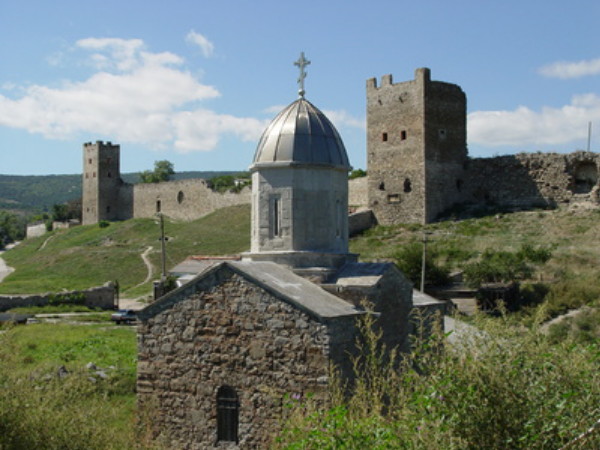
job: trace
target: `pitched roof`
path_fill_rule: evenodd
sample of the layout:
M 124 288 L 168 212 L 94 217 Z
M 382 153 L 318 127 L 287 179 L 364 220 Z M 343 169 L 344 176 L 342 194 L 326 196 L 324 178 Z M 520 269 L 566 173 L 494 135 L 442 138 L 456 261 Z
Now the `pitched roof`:
M 291 270 L 272 262 L 236 261 L 227 261 L 207 269 L 185 285 L 171 292 L 142 310 L 138 314 L 138 318 L 146 320 L 163 311 L 168 309 L 174 304 L 187 298 L 197 292 L 207 290 L 225 280 L 224 274 L 229 271 L 233 271 L 247 280 L 264 289 L 281 300 L 305 312 L 320 321 L 325 321 L 337 318 L 363 314 L 364 312 L 351 304 L 328 292 L 311 282 L 295 274 Z

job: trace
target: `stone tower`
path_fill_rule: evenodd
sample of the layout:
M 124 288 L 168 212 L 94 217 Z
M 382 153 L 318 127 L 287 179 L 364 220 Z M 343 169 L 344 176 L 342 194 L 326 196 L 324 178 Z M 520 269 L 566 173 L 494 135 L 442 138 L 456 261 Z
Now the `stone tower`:
M 264 133 L 258 145 L 250 170 L 252 174 L 252 222 L 251 251 L 244 257 L 256 261 L 272 261 L 299 270 L 313 268 L 332 268 L 340 266 L 353 256 L 348 254 L 348 187 L 347 174 L 351 167 L 342 140 L 333 125 L 321 111 L 301 96 L 281 112 L 271 123 Z
M 120 210 L 119 203 L 120 188 L 123 183 L 120 177 L 120 145 L 111 145 L 111 142 L 104 143 L 100 140 L 95 143 L 84 143 L 83 148 L 82 221 L 83 225 L 96 223 L 101 220 L 115 220 L 120 219 L 119 214 Z
M 385 225 L 396 223 L 428 223 L 436 219 L 439 214 L 461 200 L 465 167 L 467 159 L 466 132 L 466 96 L 458 85 L 430 80 L 430 70 L 426 68 L 416 69 L 414 80 L 393 84 L 391 75 L 383 76 L 380 88 L 374 78 L 367 80 L 367 156 L 369 187 L 369 206 L 373 211 L 379 223 Z

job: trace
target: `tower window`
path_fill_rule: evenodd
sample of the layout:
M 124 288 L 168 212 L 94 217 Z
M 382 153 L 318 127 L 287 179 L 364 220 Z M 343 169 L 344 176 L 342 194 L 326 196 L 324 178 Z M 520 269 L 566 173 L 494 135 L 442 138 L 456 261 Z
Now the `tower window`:
M 161 200 L 157 200 L 156 203 L 156 211 L 157 213 L 161 212 Z
M 96 176 L 96 172 L 93 172 L 93 178 L 97 177 Z
M 180 204 L 184 201 L 185 197 L 183 191 L 179 191 L 177 195 L 177 202 Z
M 85 176 L 86 179 L 90 178 L 89 177 L 89 173 L 86 173 Z
M 410 179 L 406 178 L 404 182 L 404 192 L 407 193 L 411 192 L 412 191 L 412 187 Z
M 92 164 L 92 160 L 90 157 L 88 160 L 88 164 Z
M 111 208 L 112 207 L 108 206 L 106 208 L 106 213 L 110 213 L 111 212 Z
M 382 140 L 383 142 L 387 142 L 388 140 L 388 133 L 386 132 L 385 131 L 382 135 Z
M 392 204 L 396 203 L 400 203 L 400 196 L 397 194 L 389 194 L 387 198 L 388 203 Z
M 226 386 L 219 387 L 217 394 L 217 440 L 221 442 L 238 442 L 239 414 L 239 400 L 236 392 L 232 387 Z
M 108 178 L 111 178 L 112 176 L 111 172 L 108 172 L 107 175 Z
M 407 134 L 406 130 L 402 130 L 400 134 L 401 141 L 402 140 L 406 140 L 407 136 Z
M 382 191 L 386 190 L 385 189 L 385 183 L 383 182 L 382 181 L 379 185 L 378 189 Z

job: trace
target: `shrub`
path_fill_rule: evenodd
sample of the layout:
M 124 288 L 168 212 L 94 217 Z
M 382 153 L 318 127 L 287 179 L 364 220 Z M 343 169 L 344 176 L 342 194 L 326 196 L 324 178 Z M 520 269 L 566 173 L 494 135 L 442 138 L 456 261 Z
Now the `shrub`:
M 98 223 L 99 228 L 105 228 L 109 226 L 110 226 L 110 222 L 106 220 L 100 220 Z
M 412 281 L 415 286 L 420 286 L 422 273 L 423 253 L 423 247 L 420 243 L 413 242 L 402 247 L 394 253 L 393 257 L 399 269 Z M 448 268 L 437 264 L 435 249 L 430 247 L 427 251 L 425 265 L 425 284 L 434 286 L 447 284 L 449 280 L 449 272 Z

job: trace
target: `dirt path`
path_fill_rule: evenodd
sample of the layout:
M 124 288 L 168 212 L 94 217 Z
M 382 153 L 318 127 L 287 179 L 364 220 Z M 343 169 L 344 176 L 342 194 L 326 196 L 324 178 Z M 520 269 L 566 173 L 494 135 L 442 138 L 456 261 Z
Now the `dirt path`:
M 4 252 L 5 251 L 0 251 L 0 283 L 7 276 L 14 271 L 14 268 L 8 266 L 5 261 L 1 258 L 1 256 Z
M 146 279 L 134 287 L 137 287 L 149 282 L 152 279 L 153 275 L 153 266 L 148 257 L 148 256 L 153 249 L 153 248 L 154 247 L 150 246 L 141 254 L 141 257 L 147 269 L 147 274 Z

